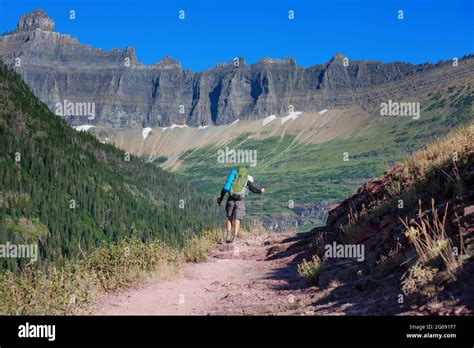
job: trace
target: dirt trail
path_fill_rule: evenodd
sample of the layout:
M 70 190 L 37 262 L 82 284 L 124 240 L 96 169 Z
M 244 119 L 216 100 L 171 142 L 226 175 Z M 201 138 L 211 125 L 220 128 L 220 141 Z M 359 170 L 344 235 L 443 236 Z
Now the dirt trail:
M 397 303 L 400 290 L 399 278 L 392 273 L 375 286 L 372 278 L 356 260 L 332 259 L 325 262 L 325 269 L 320 275 L 320 286 L 311 286 L 303 279 L 297 275 L 297 265 L 305 258 L 309 258 L 310 245 L 315 239 L 315 233 L 276 233 L 254 236 L 238 241 L 232 245 L 219 245 L 210 254 L 207 262 L 194 264 L 186 264 L 179 275 L 167 280 L 155 281 L 108 296 L 99 304 L 95 314 L 104 315 L 301 315 L 459 315 L 472 313 L 467 307 L 449 299 L 440 306 L 433 307 L 428 304 L 418 307 Z M 347 278 L 355 265 L 362 270 L 344 282 L 330 280 L 336 278 Z M 470 274 L 474 275 L 474 267 L 470 266 Z M 472 290 L 465 293 L 472 297 Z
M 285 233 L 269 234 L 254 236 L 238 241 L 232 245 L 219 245 L 210 255 L 207 262 L 194 264 L 186 264 L 180 276 L 171 279 L 154 282 L 116 294 L 108 296 L 100 303 L 96 314 L 105 315 L 172 315 L 193 314 L 197 315 L 214 314 L 315 314 L 306 305 L 315 300 L 317 295 L 315 287 L 308 287 L 304 280 L 297 276 L 297 266 L 298 252 L 306 249 L 311 236 L 306 234 Z

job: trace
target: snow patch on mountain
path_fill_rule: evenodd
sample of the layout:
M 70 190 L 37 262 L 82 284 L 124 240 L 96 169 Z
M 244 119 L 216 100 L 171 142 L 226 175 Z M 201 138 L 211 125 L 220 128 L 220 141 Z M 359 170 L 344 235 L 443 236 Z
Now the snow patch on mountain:
M 299 111 L 295 111 L 297 112 L 290 112 L 290 114 L 284 117 L 280 118 L 281 122 L 282 125 L 288 121 L 290 120 L 294 120 L 303 113 Z
M 73 126 L 73 128 L 77 131 L 82 132 L 86 132 L 90 129 L 95 127 L 96 126 L 88 125 L 83 125 L 79 126 Z
M 144 141 L 148 136 L 149 134 L 152 130 L 152 128 L 148 127 L 142 129 L 142 135 Z
M 276 115 L 271 115 L 263 119 L 262 124 L 263 127 L 277 118 Z
M 171 126 L 167 127 L 159 127 L 163 130 L 161 131 L 164 131 L 168 129 L 173 129 L 178 128 L 182 129 L 184 128 L 188 128 L 188 125 L 182 125 L 172 124 Z
M 183 129 L 181 128 L 186 128 L 189 126 L 185 125 L 181 125 L 173 124 L 168 128 L 173 129 L 178 128 Z

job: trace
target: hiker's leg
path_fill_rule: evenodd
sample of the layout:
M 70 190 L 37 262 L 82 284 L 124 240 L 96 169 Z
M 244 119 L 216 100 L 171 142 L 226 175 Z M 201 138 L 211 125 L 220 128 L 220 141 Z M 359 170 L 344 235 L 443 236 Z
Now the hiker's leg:
M 232 231 L 232 218 L 230 217 L 228 217 L 226 224 L 226 230 L 227 232 L 226 239 L 228 239 L 230 235 L 231 237 Z
M 225 238 L 227 242 L 232 235 L 233 224 L 233 220 L 235 205 L 233 200 L 229 199 L 228 199 L 226 203 L 226 214 L 227 218 L 226 227 L 226 234 Z
M 238 236 L 238 235 L 240 228 L 240 221 L 239 219 L 235 219 L 234 222 L 234 238 L 237 238 Z
M 245 203 L 243 199 L 241 200 L 236 201 L 236 211 L 234 225 L 234 237 L 233 235 L 234 241 L 237 237 L 238 239 L 238 235 L 240 228 L 240 224 L 241 220 L 245 217 Z

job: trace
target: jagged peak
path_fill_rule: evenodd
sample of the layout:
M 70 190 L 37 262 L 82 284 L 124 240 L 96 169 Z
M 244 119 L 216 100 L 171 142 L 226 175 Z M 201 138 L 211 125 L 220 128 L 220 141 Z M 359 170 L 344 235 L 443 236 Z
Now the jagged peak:
M 133 46 L 128 46 L 122 51 L 126 54 L 129 54 L 135 56 L 136 54 L 136 52 Z
M 20 18 L 18 22 L 16 31 L 31 31 L 37 29 L 45 31 L 49 31 L 53 32 L 55 24 L 53 20 L 49 18 L 47 14 L 43 9 L 39 9 L 30 12 L 24 15 Z
M 131 63 L 137 63 L 138 61 L 137 57 L 136 52 L 133 46 L 127 46 L 122 52 L 122 56 L 127 58 L 129 59 Z
M 246 65 L 245 64 L 245 58 L 241 57 L 236 57 L 231 60 L 227 62 L 221 62 L 216 65 L 217 68 L 232 66 L 237 67 Z
M 330 62 L 342 62 L 344 58 L 347 58 L 347 56 L 341 53 L 337 53 L 331 58 Z
M 156 67 L 163 68 L 181 68 L 181 63 L 178 61 L 169 56 L 163 56 L 159 61 L 154 64 Z
M 286 57 L 282 59 L 270 58 L 261 58 L 258 63 L 261 64 L 285 64 L 296 65 L 296 62 L 294 58 L 290 57 Z

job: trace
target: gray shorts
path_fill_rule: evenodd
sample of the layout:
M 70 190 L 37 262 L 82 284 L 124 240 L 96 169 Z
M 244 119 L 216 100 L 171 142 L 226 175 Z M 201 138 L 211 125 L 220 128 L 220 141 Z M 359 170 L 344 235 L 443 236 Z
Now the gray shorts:
M 234 218 L 240 220 L 244 219 L 245 213 L 245 204 L 244 199 L 238 200 L 232 199 L 234 198 L 230 198 L 227 200 L 226 207 L 226 216 L 229 218 Z

